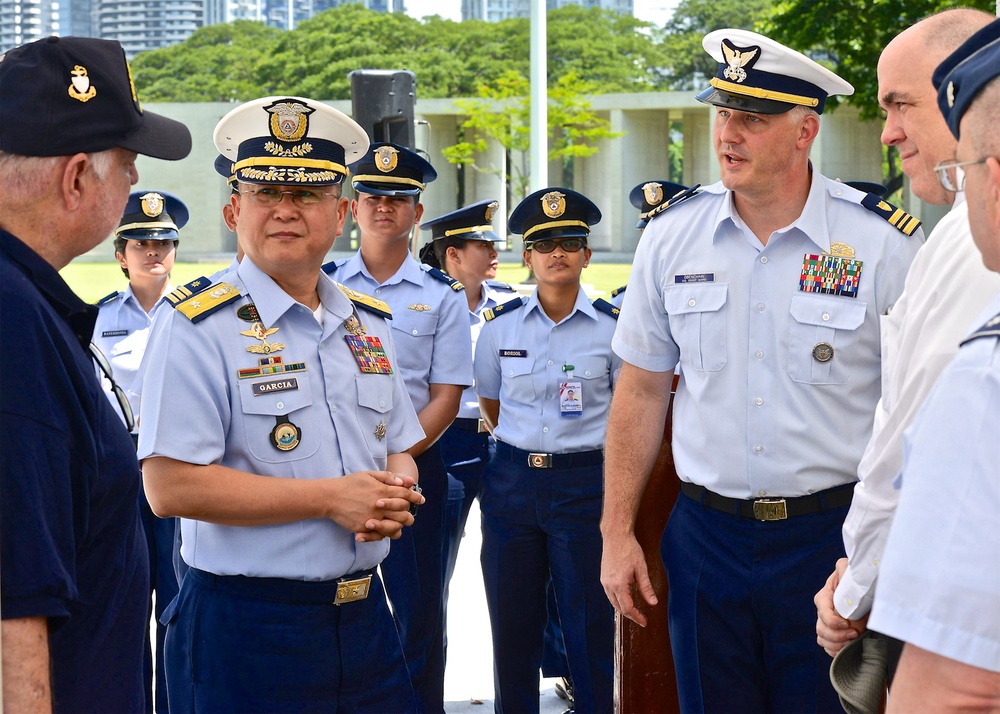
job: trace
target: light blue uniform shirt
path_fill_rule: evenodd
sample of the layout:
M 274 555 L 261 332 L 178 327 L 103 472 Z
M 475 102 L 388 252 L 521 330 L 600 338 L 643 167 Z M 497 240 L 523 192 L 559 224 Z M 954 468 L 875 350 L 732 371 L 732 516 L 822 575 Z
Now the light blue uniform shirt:
M 139 458 L 162 456 L 198 465 L 217 464 L 257 474 L 281 478 L 316 479 L 385 468 L 388 454 L 401 453 L 424 437 L 398 372 L 391 375 L 362 373 L 345 340 L 344 320 L 355 313 L 370 335 L 379 337 L 391 364 L 396 367 L 396 354 L 386 320 L 354 305 L 331 280 L 321 273 L 318 288 L 323 310 L 322 328 L 311 310 L 293 300 L 246 257 L 237 270 L 221 277 L 241 293 L 241 298 L 194 323 L 177 310 L 163 311 L 157 321 L 157 336 L 147 355 L 147 377 L 143 385 Z M 330 520 L 318 519 L 268 526 L 232 527 L 182 518 L 182 557 L 190 566 L 217 574 L 325 581 L 377 565 L 388 553 L 389 541 L 355 544 L 352 533 Z M 286 345 L 281 351 L 267 356 L 280 356 L 285 364 L 305 362 L 305 371 L 240 379 L 237 370 L 257 367 L 262 356 L 246 350 L 261 341 L 241 334 L 253 324 L 237 317 L 238 307 L 253 302 L 266 328 L 279 328 L 266 341 Z M 293 450 L 282 451 L 273 446 L 270 435 L 282 414 L 301 430 L 301 441 Z M 254 385 L 294 379 L 295 388 L 261 393 Z
M 977 337 L 964 344 L 939 378 L 904 437 L 904 456 L 900 500 L 885 550 L 869 627 L 944 657 L 995 672 L 1000 672 L 1000 509 L 1000 336 Z M 979 326 L 1000 313 L 1000 294 L 977 322 Z
M 128 398 L 134 415 L 139 413 L 139 389 L 135 382 L 143 356 L 146 350 L 154 317 L 167 304 L 165 296 L 158 301 L 149 314 L 145 312 L 129 285 L 125 291 L 118 293 L 116 297 L 100 304 L 92 341 L 101 351 L 109 361 L 115 381 L 122 389 Z M 112 405 L 124 422 L 117 400 L 111 393 L 111 385 L 101 374 L 102 383 Z M 165 295 L 170 293 L 169 285 Z
M 507 286 L 487 282 L 482 284 L 482 293 L 481 298 L 474 311 L 470 312 L 472 350 L 475 354 L 476 344 L 481 330 L 486 321 L 483 315 L 484 310 L 515 299 L 517 293 Z M 479 419 L 481 415 L 477 397 L 474 386 L 466 388 L 463 392 L 458 418 L 468 418 Z
M 399 364 L 410 398 L 418 414 L 430 401 L 429 384 L 449 384 L 467 387 L 472 385 L 472 354 L 469 333 L 469 314 L 467 301 L 462 291 L 455 291 L 447 284 L 429 275 L 415 259 L 408 257 L 393 276 L 380 285 L 365 266 L 360 251 L 344 262 L 338 264 L 329 275 L 342 284 L 364 293 L 375 296 L 389 304 L 393 314 L 391 324 L 399 358 Z
M 924 237 L 920 230 L 908 237 L 859 203 L 866 194 L 814 172 L 808 199 L 798 220 L 771 235 L 765 248 L 734 211 L 731 195 L 720 182 L 667 210 L 648 224 L 638 246 L 613 345 L 623 360 L 646 370 L 663 373 L 680 365 L 682 374 L 674 404 L 673 453 L 679 477 L 731 498 L 799 496 L 856 481 L 858 463 L 870 436 L 875 408 L 880 392 L 880 322 L 902 291 L 906 272 Z M 800 291 L 804 255 L 829 253 L 834 242 L 846 244 L 863 263 L 856 297 Z M 822 342 L 833 348 L 832 360 L 820 362 L 812 352 Z
M 500 401 L 499 421 L 493 435 L 498 439 L 528 452 L 569 453 L 602 449 L 604 444 L 608 408 L 610 404 L 613 382 L 621 363 L 610 349 L 616 319 L 596 309 L 581 288 L 572 313 L 557 324 L 548 317 L 538 302 L 537 292 L 525 300 L 524 306 L 486 322 L 478 339 L 475 359 L 476 391 L 479 396 Z M 559 386 L 565 381 L 580 381 L 582 388 L 582 414 L 578 416 L 561 416 Z M 563 370 L 564 364 L 573 366 L 572 378 Z M 521 354 L 525 356 L 500 356 Z

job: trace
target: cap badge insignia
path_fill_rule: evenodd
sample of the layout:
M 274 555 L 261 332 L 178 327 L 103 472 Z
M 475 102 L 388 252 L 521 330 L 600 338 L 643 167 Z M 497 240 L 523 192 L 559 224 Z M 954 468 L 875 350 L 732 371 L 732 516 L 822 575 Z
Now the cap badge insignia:
M 759 47 L 738 48 L 730 44 L 726 38 L 722 42 L 722 48 L 727 66 L 723 73 L 725 78 L 741 84 L 747 77 L 746 69 L 750 68 L 756 60 L 760 51 Z
M 288 142 L 296 142 L 306 135 L 308 128 L 308 115 L 315 111 L 303 103 L 295 101 L 277 101 L 264 108 L 271 115 L 269 124 L 271 135 L 278 140 Z
M 375 160 L 375 164 L 379 171 L 386 173 L 393 171 L 398 166 L 398 152 L 394 147 L 388 146 L 382 146 L 374 151 Z
M 89 77 L 86 68 L 80 65 L 75 65 L 71 73 L 71 84 L 68 88 L 69 96 L 81 102 L 87 102 L 96 95 L 96 89 L 90 85 Z
M 494 216 L 499 208 L 499 201 L 492 201 L 486 206 L 485 215 L 485 220 L 488 222 L 492 222 Z
M 144 194 L 140 197 L 140 201 L 142 210 L 145 215 L 152 218 L 159 216 L 163 212 L 164 206 L 164 199 L 161 194 L 154 192 Z
M 947 88 L 947 100 L 949 108 L 953 108 L 955 101 L 955 86 L 953 81 L 949 81 Z
M 374 436 L 380 441 L 384 439 L 386 435 L 387 431 L 387 426 L 384 421 L 380 421 L 376 427 L 374 431 Z
M 565 195 L 557 191 L 551 191 L 543 195 L 541 200 L 542 204 L 542 208 L 545 215 L 550 218 L 557 218 L 563 215 L 566 206 L 565 201 Z
M 659 205 L 662 201 L 664 197 L 662 184 L 655 182 L 650 182 L 643 185 L 642 189 L 644 197 L 647 203 L 653 206 Z

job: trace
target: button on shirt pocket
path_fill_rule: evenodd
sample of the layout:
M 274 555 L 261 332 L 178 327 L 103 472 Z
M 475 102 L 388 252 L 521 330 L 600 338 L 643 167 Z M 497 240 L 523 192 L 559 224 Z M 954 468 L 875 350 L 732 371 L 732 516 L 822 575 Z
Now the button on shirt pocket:
M 319 439 L 314 429 L 309 429 L 309 408 L 312 404 L 312 397 L 309 383 L 305 375 L 301 373 L 287 376 L 277 375 L 267 378 L 239 381 L 239 387 L 247 448 L 254 458 L 266 463 L 284 463 L 305 458 L 315 453 L 319 446 Z M 296 447 L 287 451 L 279 450 L 272 442 L 271 434 L 277 424 L 278 416 L 286 416 L 289 421 L 301 430 L 300 442 Z M 275 391 L 262 391 L 259 386 L 255 391 L 254 385 L 289 381 L 293 380 L 298 388 Z
M 387 431 L 393 406 L 392 378 L 386 375 L 374 374 L 359 374 L 355 376 L 357 389 L 357 418 L 369 451 L 375 459 L 379 468 L 384 470 L 387 457 Z
M 439 317 L 435 312 L 394 311 L 391 323 L 393 339 L 397 347 L 396 353 L 399 366 L 404 372 L 411 371 L 419 374 L 427 371 L 433 349 L 433 343 Z
M 669 316 L 672 336 L 680 351 L 680 361 L 684 368 L 712 372 L 721 370 L 727 363 L 727 338 L 725 306 L 728 294 L 728 283 L 693 283 L 668 286 L 663 293 L 664 306 Z
M 788 374 L 794 381 L 809 384 L 845 384 L 850 376 L 850 363 L 855 357 L 851 352 L 858 342 L 868 303 L 845 298 L 836 298 L 800 293 L 793 296 L 790 309 L 792 319 L 789 337 Z M 819 361 L 814 355 L 814 348 L 824 342 L 833 348 L 832 358 L 825 362 Z

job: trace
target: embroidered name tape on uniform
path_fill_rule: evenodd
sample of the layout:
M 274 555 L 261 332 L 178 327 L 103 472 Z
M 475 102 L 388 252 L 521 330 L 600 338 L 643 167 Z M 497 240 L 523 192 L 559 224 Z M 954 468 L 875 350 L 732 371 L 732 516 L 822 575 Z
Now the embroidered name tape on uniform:
M 273 393 L 300 389 L 296 378 L 289 379 L 275 380 L 255 383 L 251 385 L 251 390 L 254 396 L 259 396 Z
M 674 283 L 691 283 L 714 282 L 715 278 L 715 273 L 695 273 L 693 274 L 688 274 L 674 275 Z
M 527 350 L 521 349 L 499 349 L 499 357 L 527 358 L 528 355 Z
M 246 368 L 238 370 L 238 379 L 252 378 L 271 375 L 306 371 L 306 362 L 296 362 L 284 363 L 282 356 L 274 356 L 272 357 L 263 357 L 258 359 L 258 367 L 252 368 Z
M 824 254 L 805 254 L 800 279 L 800 290 L 804 292 L 837 295 L 856 298 L 863 264 L 862 260 Z
M 175 304 L 173 306 L 195 324 L 224 306 L 236 300 L 241 296 L 238 290 L 228 283 L 221 282 L 211 286 L 203 291 Z
M 129 334 L 129 330 L 123 329 L 121 330 L 115 330 L 103 331 L 101 334 L 102 338 L 114 337 L 121 336 L 125 336 Z

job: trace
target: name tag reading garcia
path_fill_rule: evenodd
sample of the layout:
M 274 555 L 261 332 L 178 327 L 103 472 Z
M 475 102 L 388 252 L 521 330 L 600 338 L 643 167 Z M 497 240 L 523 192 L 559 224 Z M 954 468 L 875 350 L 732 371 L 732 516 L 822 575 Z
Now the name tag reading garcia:
M 279 392 L 294 390 L 299 388 L 296 377 L 284 379 L 254 383 L 251 385 L 253 396 L 259 396 Z

